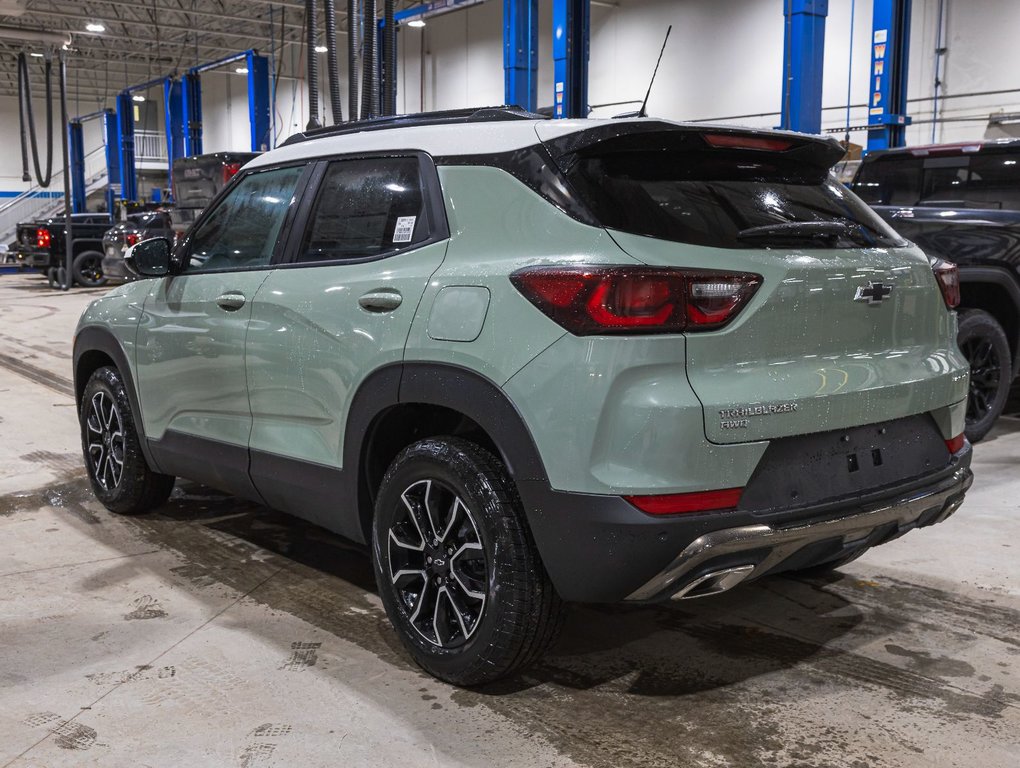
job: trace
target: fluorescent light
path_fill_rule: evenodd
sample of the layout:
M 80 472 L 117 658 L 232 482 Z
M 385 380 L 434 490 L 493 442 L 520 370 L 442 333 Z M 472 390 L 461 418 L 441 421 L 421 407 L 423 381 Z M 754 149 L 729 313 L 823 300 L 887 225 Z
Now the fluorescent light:
M 314 47 L 315 52 L 318 53 L 324 53 L 328 52 L 328 50 L 327 46 L 321 45 Z
M 138 94 L 132 96 L 133 101 L 138 102 L 142 102 L 146 101 L 146 97 L 142 95 Z
M 43 53 L 33 52 L 29 54 L 32 57 L 43 57 L 44 55 Z
M 106 31 L 106 27 L 102 23 L 96 22 L 89 22 L 85 27 L 88 32 L 101 33 Z
M 417 28 L 421 28 L 426 26 L 426 22 L 422 19 L 415 19 L 406 23 L 410 27 Z
M 248 74 L 249 71 L 247 67 L 237 67 L 236 69 L 235 67 L 235 72 L 239 74 Z

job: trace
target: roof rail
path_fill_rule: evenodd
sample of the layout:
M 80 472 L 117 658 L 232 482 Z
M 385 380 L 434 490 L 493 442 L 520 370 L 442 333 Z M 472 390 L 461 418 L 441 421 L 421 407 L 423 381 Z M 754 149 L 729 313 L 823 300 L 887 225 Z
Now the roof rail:
M 500 106 L 477 107 L 381 117 L 347 122 L 336 125 L 319 128 L 290 136 L 281 146 L 286 146 L 317 138 L 350 134 L 361 132 L 409 127 L 482 122 L 494 122 L 520 120 L 546 120 L 549 116 L 533 113 L 516 106 Z

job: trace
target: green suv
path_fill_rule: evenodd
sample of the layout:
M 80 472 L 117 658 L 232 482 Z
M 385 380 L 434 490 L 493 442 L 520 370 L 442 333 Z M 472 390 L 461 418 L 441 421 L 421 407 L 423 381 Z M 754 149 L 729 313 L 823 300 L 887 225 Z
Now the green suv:
M 955 345 L 958 286 L 953 265 L 930 261 L 829 175 L 842 150 L 835 141 L 803 135 L 677 124 L 653 119 L 550 121 L 506 107 L 365 122 L 308 132 L 249 162 L 174 248 L 159 238 L 136 244 L 127 256 L 145 279 L 117 288 L 86 309 L 75 336 L 74 371 L 85 461 L 97 499 L 117 513 L 139 513 L 163 503 L 179 476 L 288 512 L 371 547 L 381 600 L 404 645 L 426 671 L 458 685 L 479 684 L 516 672 L 543 652 L 557 633 L 564 601 L 652 601 L 707 596 L 777 571 L 834 567 L 908 531 L 942 521 L 958 508 L 971 482 L 970 447 L 963 437 L 969 366 Z

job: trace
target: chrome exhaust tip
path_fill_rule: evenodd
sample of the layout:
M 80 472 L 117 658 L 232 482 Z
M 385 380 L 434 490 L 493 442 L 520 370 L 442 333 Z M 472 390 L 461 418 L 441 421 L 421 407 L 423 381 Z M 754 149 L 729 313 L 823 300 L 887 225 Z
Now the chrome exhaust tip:
M 748 564 L 719 570 L 704 575 L 696 579 L 674 594 L 671 599 L 675 600 L 690 599 L 718 594 L 729 590 L 745 580 L 755 569 L 755 565 Z

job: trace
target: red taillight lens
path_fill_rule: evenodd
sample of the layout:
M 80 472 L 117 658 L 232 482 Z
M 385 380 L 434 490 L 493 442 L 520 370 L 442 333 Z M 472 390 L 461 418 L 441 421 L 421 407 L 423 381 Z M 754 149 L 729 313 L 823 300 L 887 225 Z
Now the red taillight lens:
M 222 166 L 223 170 L 223 182 L 229 181 L 232 177 L 238 173 L 243 164 L 236 162 L 233 163 L 226 163 Z
M 706 134 L 702 136 L 709 145 L 718 148 L 725 148 L 746 149 L 770 151 L 783 151 L 789 149 L 793 144 L 792 140 L 762 136 L 736 134 Z
M 36 246 L 40 248 L 48 248 L 51 244 L 51 234 L 48 229 L 40 228 L 36 232 Z
M 932 265 L 933 272 L 941 290 L 947 308 L 953 309 L 959 306 L 961 298 L 959 274 L 956 264 L 938 258 Z
M 125 242 L 127 246 L 132 246 L 138 243 L 141 237 L 136 233 L 127 233 L 125 236 Z
M 515 287 L 549 317 L 575 335 L 590 335 L 620 333 L 672 333 L 720 328 L 731 320 L 754 294 L 761 282 L 760 275 L 647 267 L 538 267 L 520 270 L 509 276 Z
M 734 509 L 738 504 L 743 488 L 734 488 L 712 491 L 665 495 L 625 496 L 625 500 L 642 511 L 654 515 L 662 515 L 711 511 L 721 511 Z
M 950 453 L 954 454 L 962 450 L 966 442 L 965 435 L 962 433 L 955 437 L 945 441 L 946 446 Z

